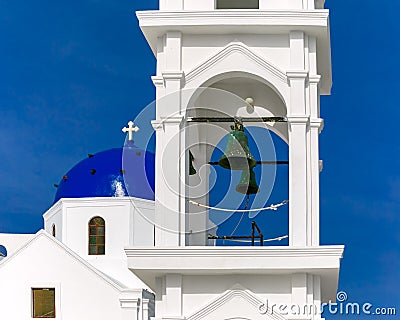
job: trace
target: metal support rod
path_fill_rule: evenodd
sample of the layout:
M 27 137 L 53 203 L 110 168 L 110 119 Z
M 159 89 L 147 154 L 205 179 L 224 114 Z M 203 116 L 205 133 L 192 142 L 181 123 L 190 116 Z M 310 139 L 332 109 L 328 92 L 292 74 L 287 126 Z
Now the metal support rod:
M 217 240 L 221 240 L 238 239 L 250 239 L 254 237 L 252 236 L 218 236 L 210 235 L 209 234 L 208 239 Z M 258 239 L 261 237 L 259 236 L 254 235 L 255 240 L 256 239 Z
M 285 161 L 281 160 L 283 161 L 257 161 L 257 164 L 265 165 L 263 164 L 272 165 L 288 165 L 289 163 L 289 161 Z M 218 161 L 211 161 L 207 163 L 211 165 L 217 165 L 219 164 Z
M 254 231 L 255 227 L 255 223 L 256 222 L 252 221 L 252 243 L 251 241 L 252 246 L 254 246 L 255 232 L 254 233 L 255 229 Z
M 258 226 L 255 222 L 256 221 L 252 221 L 252 227 L 253 225 L 256 229 L 259 235 L 260 241 L 260 246 L 263 246 L 263 235 L 259 227 Z
M 213 240 L 225 240 L 244 239 L 251 239 L 251 245 L 254 246 L 255 244 L 255 239 L 260 239 L 260 246 L 264 246 L 264 238 L 262 233 L 255 221 L 252 221 L 252 232 L 251 236 L 233 236 L 235 235 L 227 236 L 220 236 L 208 235 L 208 239 Z M 257 231 L 259 235 L 255 235 L 255 231 Z
M 242 122 L 287 122 L 287 118 L 285 117 L 246 117 L 242 118 L 238 117 L 189 117 L 188 119 L 187 117 L 187 122 L 191 122 L 210 123 L 214 122 L 219 123 L 224 122 L 228 123 L 233 122 L 236 120 L 238 120 Z

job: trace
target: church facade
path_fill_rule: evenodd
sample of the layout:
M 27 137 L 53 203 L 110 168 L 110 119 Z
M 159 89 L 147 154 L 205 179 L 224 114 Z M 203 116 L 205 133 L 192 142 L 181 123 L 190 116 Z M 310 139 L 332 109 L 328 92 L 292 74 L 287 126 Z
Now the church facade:
M 212 320 L 256 320 L 260 319 L 313 320 L 323 319 L 319 307 L 323 303 L 335 301 L 341 260 L 345 247 L 320 245 L 319 175 L 323 165 L 319 157 L 319 135 L 323 128 L 323 120 L 320 116 L 320 95 L 329 95 L 332 83 L 331 73 L 329 11 L 324 8 L 324 0 L 160 0 L 159 10 L 136 12 L 140 27 L 157 59 L 157 70 L 152 79 L 156 89 L 155 118 L 151 123 L 156 133 L 156 154 L 137 148 L 133 142 L 133 133 L 139 131 L 132 122 L 123 131 L 129 134 L 125 146 L 90 155 L 69 171 L 59 183 L 54 203 L 44 215 L 44 229 L 35 235 L 0 235 L 0 243 L 9 250 L 0 262 L 0 301 L 2 313 L 8 319 L 54 318 L 59 319 Z M 288 246 L 268 246 L 268 240 L 258 235 L 259 245 L 245 246 L 216 245 L 218 225 L 210 216 L 211 210 L 228 210 L 210 202 L 211 157 L 218 143 L 227 135 L 244 147 L 244 125 L 273 132 L 288 144 L 288 203 L 289 209 Z M 249 173 L 262 163 L 251 158 L 248 153 L 235 148 L 224 167 Z M 278 206 L 239 209 L 243 199 L 260 190 L 237 189 L 243 196 L 231 212 L 276 210 Z M 17 307 L 14 301 L 17 295 L 20 300 Z

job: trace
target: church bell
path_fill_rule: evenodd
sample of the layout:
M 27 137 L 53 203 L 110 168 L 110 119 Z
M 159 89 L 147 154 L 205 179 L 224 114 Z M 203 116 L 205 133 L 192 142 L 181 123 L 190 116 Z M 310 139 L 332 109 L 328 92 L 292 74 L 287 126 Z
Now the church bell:
M 218 163 L 221 167 L 232 170 L 246 170 L 251 169 L 255 167 L 257 163 L 251 153 L 249 149 L 248 142 L 248 138 L 244 131 L 243 125 L 240 121 L 235 119 L 235 124 L 231 128 L 232 130 L 229 135 L 225 151 L 221 158 L 219 159 Z
M 236 191 L 242 194 L 247 194 L 247 195 L 251 194 L 255 194 L 259 192 L 259 187 L 257 184 L 255 174 L 253 170 L 254 169 L 247 169 L 243 170 L 239 184 L 236 187 Z
M 189 149 L 189 175 L 195 175 L 197 172 L 193 165 L 194 157 L 191 151 Z

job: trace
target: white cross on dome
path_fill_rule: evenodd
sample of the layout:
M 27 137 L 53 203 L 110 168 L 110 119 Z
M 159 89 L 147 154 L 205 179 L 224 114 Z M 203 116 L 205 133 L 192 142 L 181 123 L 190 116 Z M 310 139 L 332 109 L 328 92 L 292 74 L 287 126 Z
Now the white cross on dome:
M 122 128 L 122 132 L 127 133 L 128 133 L 128 141 L 133 141 L 133 135 L 134 131 L 135 133 L 139 131 L 140 130 L 139 127 L 135 126 L 133 121 L 129 121 L 128 123 L 128 127 L 126 127 Z

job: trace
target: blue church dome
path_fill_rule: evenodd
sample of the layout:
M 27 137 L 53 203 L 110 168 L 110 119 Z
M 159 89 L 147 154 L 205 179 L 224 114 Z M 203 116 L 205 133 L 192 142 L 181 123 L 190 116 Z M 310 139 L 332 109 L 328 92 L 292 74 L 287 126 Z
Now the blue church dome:
M 155 158 L 153 153 L 138 148 L 131 143 L 121 148 L 116 148 L 108 150 L 92 155 L 80 162 L 64 175 L 58 186 L 57 192 L 53 203 L 62 198 L 106 197 L 119 197 L 128 196 L 151 200 L 154 200 L 155 162 Z

